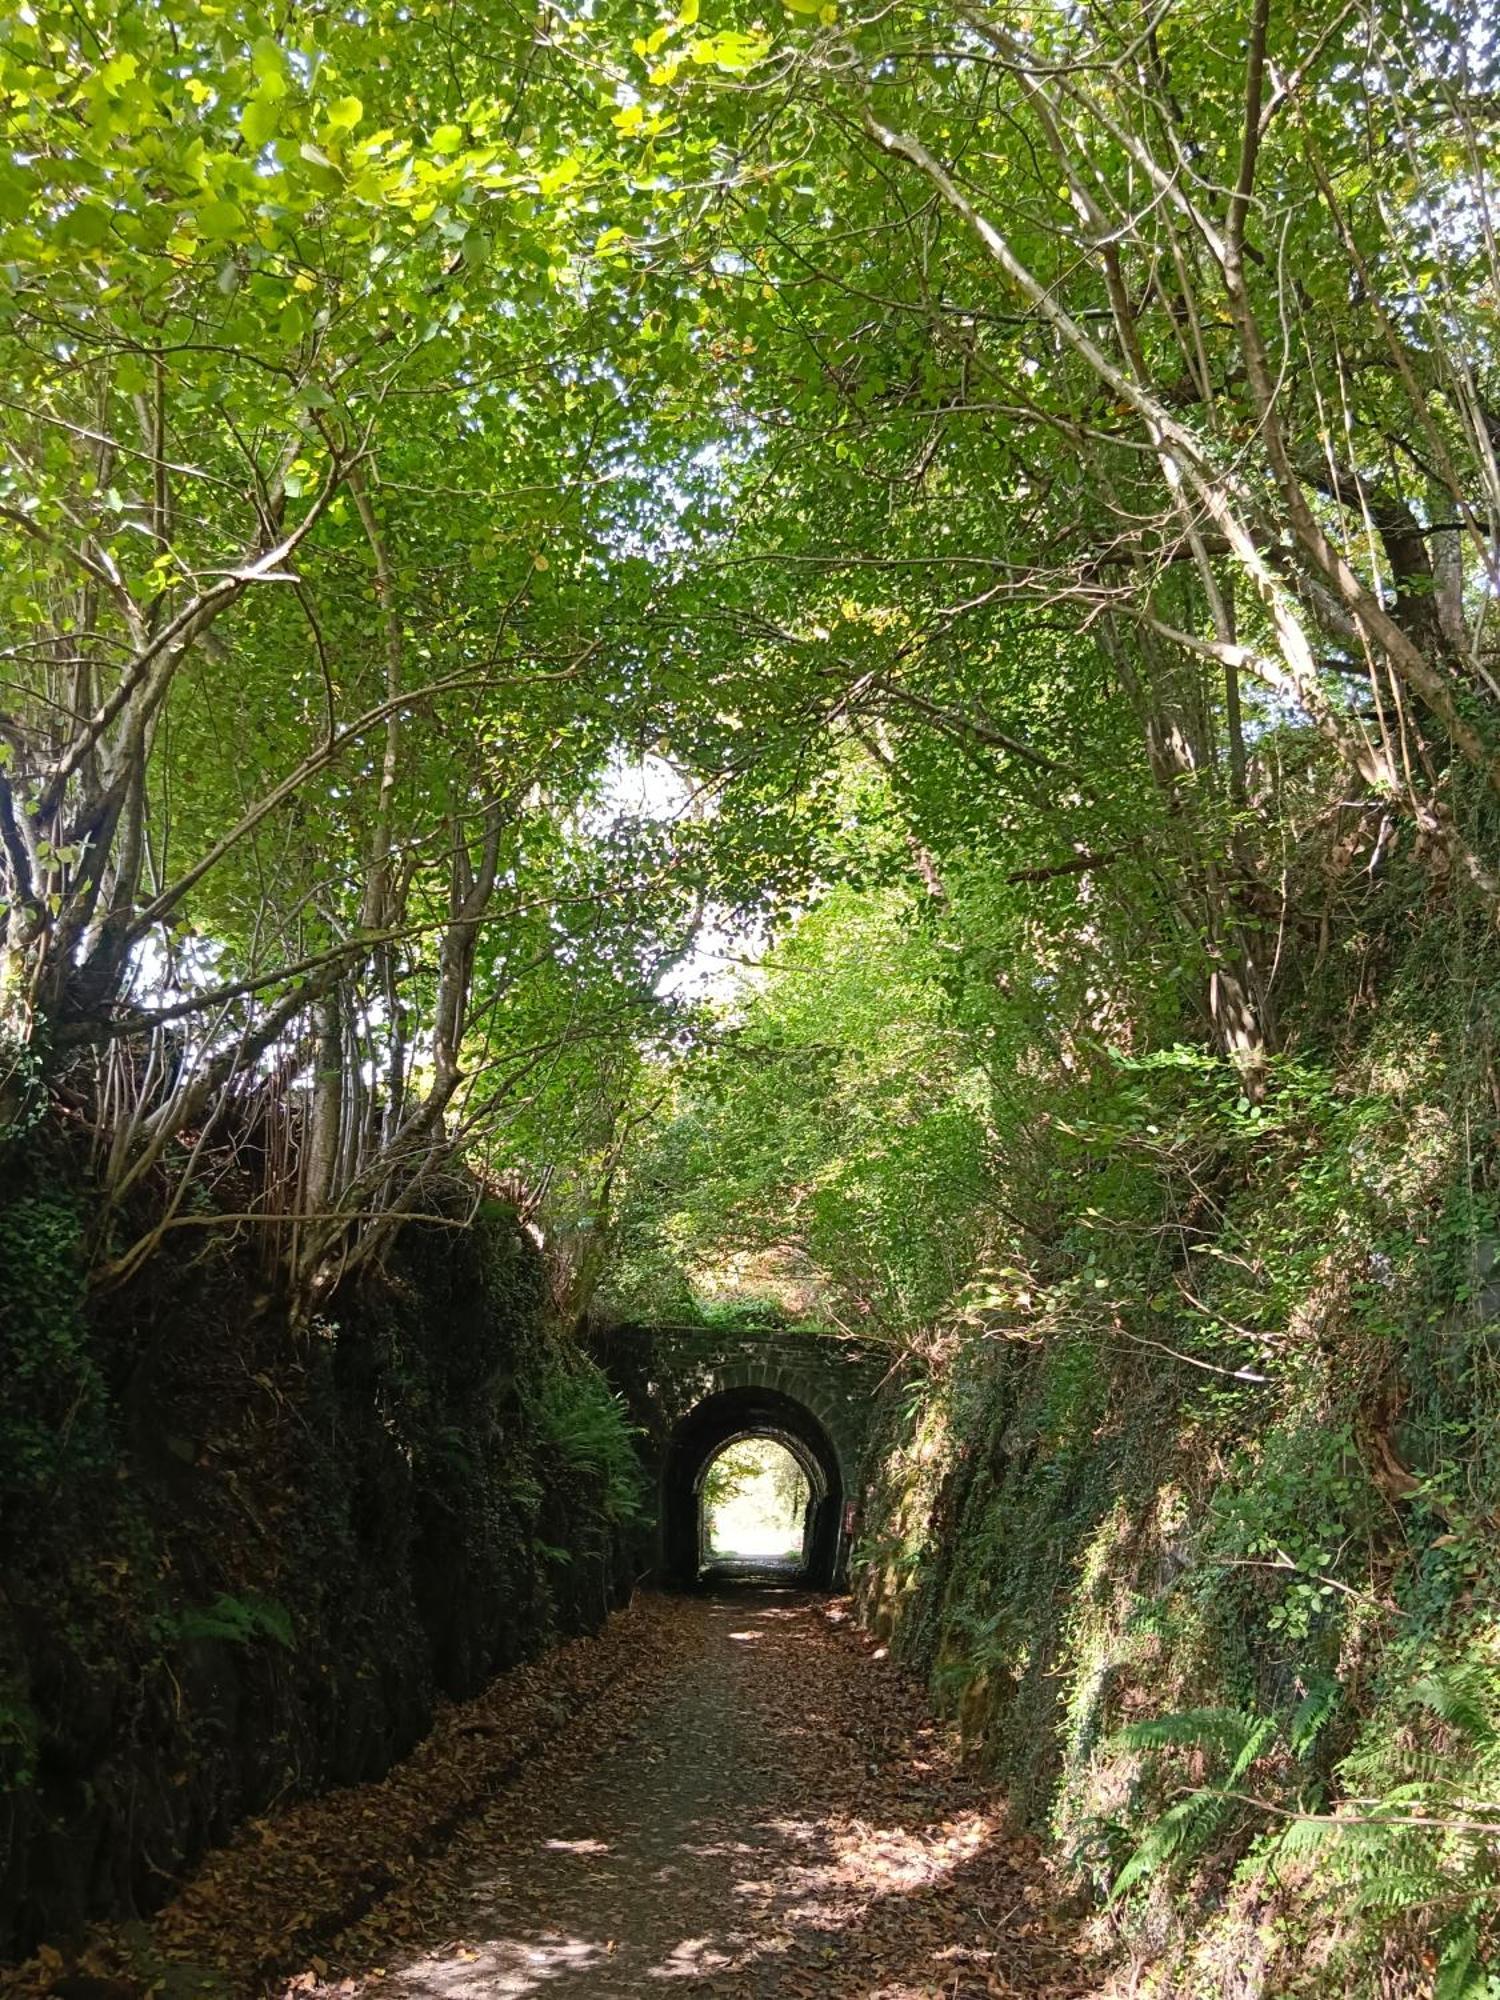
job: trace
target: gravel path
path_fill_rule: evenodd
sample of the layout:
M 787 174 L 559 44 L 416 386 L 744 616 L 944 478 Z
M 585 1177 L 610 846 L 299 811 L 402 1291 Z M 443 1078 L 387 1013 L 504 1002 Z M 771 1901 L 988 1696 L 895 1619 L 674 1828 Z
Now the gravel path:
M 642 1685 L 626 1682 L 458 1837 L 435 1870 L 337 1941 L 291 1992 L 356 1994 L 382 2000 L 498 2000 L 534 1994 L 565 2000 L 676 1992 L 772 2000 L 818 1995 L 883 2000 L 1084 1993 L 1089 1987 L 1032 1848 L 1006 1836 L 992 1797 L 960 1768 L 914 1694 L 849 1628 L 840 1606 L 785 1589 L 745 1589 L 703 1598 L 660 1599 L 652 1609 L 652 1672 Z

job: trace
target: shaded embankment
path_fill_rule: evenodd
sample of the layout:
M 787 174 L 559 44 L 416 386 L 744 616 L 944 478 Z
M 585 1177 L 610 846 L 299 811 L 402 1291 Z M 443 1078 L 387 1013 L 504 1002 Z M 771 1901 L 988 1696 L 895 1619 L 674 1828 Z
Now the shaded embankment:
M 101 1978 L 165 1979 L 166 1991 L 200 1991 L 202 1980 L 254 1991 L 277 1963 L 279 1991 L 394 1996 L 620 1996 L 650 1991 L 663 1979 L 721 2000 L 880 1995 L 882 2000 L 1083 1993 L 1090 1984 L 1033 1847 L 1006 1834 L 994 1793 L 955 1765 L 947 1742 L 909 1686 L 850 1632 L 840 1606 L 782 1590 L 744 1590 L 710 1598 L 642 1598 L 596 1641 L 578 1641 L 555 1660 L 579 1700 L 569 1723 L 511 1784 L 486 1800 L 476 1769 L 504 1778 L 510 1723 L 533 1730 L 547 1678 L 541 1666 L 442 1720 L 437 1740 L 447 1746 L 412 1783 L 425 1750 L 381 1785 L 313 1802 L 241 1836 L 160 1919 L 148 1943 L 101 1936 L 83 1970 Z M 351 1886 L 376 1874 L 375 1855 L 390 1886 L 342 1933 L 335 1926 Z M 401 1858 L 403 1844 L 421 1845 L 424 1824 L 451 1834 L 426 1857 Z
M 560 1638 L 598 1626 L 629 1577 L 622 1478 L 600 1443 L 630 1449 L 602 1378 L 549 1322 L 538 1255 L 505 1210 L 486 1208 L 465 1228 L 409 1226 L 383 1271 L 334 1295 L 326 1315 L 299 1329 L 264 1296 L 252 1243 L 225 1233 L 196 1254 L 154 1260 L 132 1287 L 100 1295 L 84 1283 L 88 1187 L 69 1183 L 73 1156 L 39 1147 L 0 1180 L 0 1939 L 0 1958 L 99 1918 L 136 1916 L 158 1907 L 187 1868 L 247 1816 L 323 1789 L 379 1778 L 427 1732 L 439 1697 L 463 1699 Z

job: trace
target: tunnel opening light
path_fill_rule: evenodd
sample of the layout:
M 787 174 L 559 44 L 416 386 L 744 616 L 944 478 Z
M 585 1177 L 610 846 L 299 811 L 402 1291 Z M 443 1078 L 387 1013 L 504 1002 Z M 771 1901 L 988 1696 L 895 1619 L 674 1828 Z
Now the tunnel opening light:
M 743 1437 L 729 1442 L 710 1462 L 702 1482 L 701 1548 L 703 1560 L 709 1567 L 751 1571 L 800 1571 L 806 1564 L 813 1497 L 808 1477 L 793 1453 L 775 1438 Z

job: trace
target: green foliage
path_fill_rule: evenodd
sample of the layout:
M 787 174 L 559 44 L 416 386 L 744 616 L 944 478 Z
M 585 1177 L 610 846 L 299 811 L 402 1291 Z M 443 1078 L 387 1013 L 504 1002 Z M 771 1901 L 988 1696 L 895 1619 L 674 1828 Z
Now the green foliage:
M 163 1640 L 184 1642 L 218 1640 L 241 1645 L 267 1639 L 290 1651 L 294 1645 L 294 1627 L 288 1608 L 274 1599 L 236 1596 L 221 1592 L 210 1604 L 165 1615 L 157 1621 L 157 1631 Z
M 1225 1708 L 1166 1714 L 1122 1729 L 1104 1748 L 1104 1754 L 1185 1750 L 1203 1752 L 1223 1769 L 1212 1784 L 1195 1786 L 1150 1820 L 1133 1853 L 1115 1875 L 1110 1901 L 1118 1901 L 1162 1871 L 1182 1870 L 1196 1859 L 1230 1815 L 1243 1817 L 1244 1791 L 1260 1761 L 1269 1753 L 1281 1734 L 1277 1720 Z M 1307 1747 L 1330 1709 L 1333 1687 L 1310 1708 L 1304 1703 L 1286 1731 L 1299 1747 Z
M 1500 1873 L 1500 1732 L 1496 1725 L 1497 1675 L 1473 1666 L 1416 1682 L 1406 1695 L 1407 1730 L 1424 1710 L 1447 1726 L 1449 1743 L 1408 1750 L 1406 1778 L 1375 1795 L 1352 1796 L 1335 1812 L 1325 1807 L 1270 1804 L 1255 1796 L 1257 1767 L 1270 1764 L 1278 1747 L 1305 1766 L 1338 1698 L 1335 1683 L 1311 1690 L 1285 1721 L 1223 1709 L 1164 1715 L 1119 1731 L 1110 1750 L 1145 1753 L 1159 1764 L 1163 1753 L 1195 1751 L 1222 1767 L 1213 1782 L 1194 1786 L 1148 1821 L 1133 1853 L 1114 1878 L 1114 1901 L 1146 1886 L 1154 1876 L 1185 1871 L 1230 1818 L 1270 1821 L 1239 1867 L 1247 1881 L 1315 1864 L 1344 1911 L 1384 1928 L 1417 1920 L 1435 1935 L 1436 1993 L 1446 2000 L 1482 2000 L 1500 1974 L 1492 1955 L 1492 1906 Z M 1369 1750 L 1346 1757 L 1337 1774 L 1351 1790 L 1372 1774 Z M 1355 1958 L 1362 1933 L 1355 1922 Z
M 0 1027 L 0 1149 L 23 1138 L 43 1121 L 47 1106 L 43 1054 L 41 1047 Z
M 653 1255 L 684 1291 L 701 1291 L 735 1257 L 765 1255 L 793 1242 L 833 1286 L 833 1298 L 811 1309 L 895 1332 L 933 1317 L 971 1266 L 984 1226 L 987 1081 L 962 1033 L 953 1027 L 940 978 L 942 964 L 905 888 L 862 895 L 835 889 L 778 944 L 764 969 L 747 982 L 673 1086 L 671 1114 L 650 1129 L 633 1159 L 623 1208 L 621 1259 L 611 1279 L 614 1296 L 628 1309 L 638 1303 Z
M 1222 1785 L 1195 1790 L 1166 1809 L 1155 1821 L 1114 1881 L 1111 1900 L 1118 1900 L 1162 1869 L 1183 1867 L 1201 1853 L 1236 1802 L 1236 1789 L 1261 1757 L 1274 1733 L 1274 1722 L 1241 1716 L 1232 1711 L 1210 1711 L 1186 1714 L 1136 1726 L 1121 1733 L 1115 1742 L 1116 1749 L 1156 1749 L 1165 1744 L 1208 1744 L 1224 1751 L 1230 1759 Z
M 407 11 L 397 47 L 374 19 L 152 5 L 27 8 L 8 23 L 1 50 L 0 548 L 10 629 L 0 708 L 0 1032 L 63 1076 L 101 1133 L 89 1261 L 113 1284 L 156 1250 L 156 1236 L 112 1237 L 110 1211 L 162 1169 L 176 1185 L 174 1227 L 213 1225 L 184 1190 L 224 1164 L 222 1123 L 236 1091 L 272 1100 L 270 1119 L 318 1113 L 318 1188 L 257 1187 L 268 1222 L 289 1199 L 324 1217 L 276 1239 L 285 1288 L 307 1305 L 388 1244 L 395 1214 L 421 1207 L 467 1149 L 495 1171 L 541 1174 L 565 1153 L 590 1180 L 641 1047 L 672 1030 L 656 981 L 692 924 L 704 869 L 672 865 L 670 834 L 620 797 L 657 700 L 639 626 L 658 574 L 643 552 L 711 482 L 694 458 L 717 428 L 688 383 L 692 316 L 632 248 L 661 211 L 657 126 L 617 125 L 579 33 L 539 63 L 530 30 L 494 12 L 456 41 L 442 7 Z M 9 1055 L 0 1058 L 0 1128 L 16 1121 Z M 713 145 L 677 140 L 679 164 L 696 174 Z M 734 50 L 705 36 L 708 73 Z
M 28 1194 L 0 1207 L 0 1268 L 4 1310 L 0 1315 L 0 1483 L 19 1491 L 35 1491 L 97 1463 L 104 1449 L 105 1389 L 91 1350 L 84 1310 L 85 1280 L 77 1202 L 67 1194 Z
M 632 1429 L 621 1400 L 593 1365 L 576 1357 L 551 1367 L 535 1392 L 531 1410 L 539 1430 L 569 1468 L 597 1482 L 600 1490 L 599 1507 L 605 1521 L 618 1527 L 638 1519 L 644 1503 L 643 1478 Z
M 1494 201 L 1496 38 L 1449 1 L 1290 9 L 896 6 L 654 11 L 616 0 L 536 23 L 483 0 L 360 11 L 38 2 L 0 44 L 0 569 L 9 624 L 0 732 L 0 1132 L 31 1124 L 47 1090 L 88 1142 L 97 1195 L 82 1218 L 31 1192 L 0 1214 L 7 1301 L 6 1476 L 33 1493 L 99 1447 L 100 1392 L 82 1329 L 82 1284 L 121 1285 L 231 1214 L 304 1319 L 419 1210 L 454 1223 L 480 1170 L 545 1239 L 561 1319 L 591 1303 L 710 1323 L 747 1302 L 887 1337 L 918 1363 L 867 1539 L 868 1595 L 1086 1866 L 1147 1815 L 1131 1881 L 1181 1899 L 1253 1851 L 1230 1775 L 1350 1804 L 1448 1784 L 1489 1742 L 1453 1701 L 1494 1622 L 1500 1445 L 1496 1304 L 1500 713 L 1494 643 Z M 622 1525 L 641 1505 L 628 1427 L 596 1373 L 558 1358 L 516 1381 L 546 1451 Z M 536 1523 L 546 1480 L 485 1486 L 483 1444 L 430 1410 L 456 1385 L 499 1396 L 493 1357 L 476 1326 L 388 1390 L 449 1487 Z M 1416 1843 L 1397 1857 L 1427 1888 L 1388 1899 L 1462 1984 L 1483 1955 L 1460 1855 Z M 1216 1757 L 1188 1798 L 1128 1800 L 1133 1759 Z M 695 1004 L 696 937 L 761 963 Z M 1207 1734 L 1137 1742 L 1145 1692 Z
M 1175 1036 L 1137 1052 L 1076 1044 L 1065 1068 L 1029 1058 L 1036 1081 L 1029 1117 L 995 1125 L 986 1208 L 1012 1224 L 923 1344 L 928 1364 L 894 1404 L 860 1554 L 864 1610 L 932 1683 L 1039 1823 L 1048 1821 L 1077 1876 L 1112 1900 L 1113 1923 L 1156 1955 L 1175 1994 L 1206 1992 L 1256 1929 L 1281 1993 L 1315 1994 L 1321 1976 L 1359 1992 L 1394 1928 L 1403 1956 L 1430 1951 L 1449 1992 L 1485 1993 L 1496 1962 L 1491 1716 L 1500 1426 L 1488 1251 L 1497 1173 L 1490 1108 L 1489 959 L 1458 1007 L 1436 967 L 1467 945 L 1464 920 L 1448 918 L 1444 950 L 1428 935 L 1391 951 L 1383 1008 L 1364 1028 L 1272 1060 L 1262 1101 L 1249 1099 L 1232 1064 Z

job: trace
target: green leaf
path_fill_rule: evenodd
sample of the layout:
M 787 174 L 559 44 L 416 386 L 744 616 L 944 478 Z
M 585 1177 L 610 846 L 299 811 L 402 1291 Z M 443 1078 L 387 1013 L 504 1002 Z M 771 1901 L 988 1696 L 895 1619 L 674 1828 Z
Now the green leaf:
M 31 174 L 7 161 L 5 170 L 0 173 L 0 220 L 13 221 L 24 219 L 30 211 L 35 193 L 34 181 Z
M 768 54 L 771 44 L 768 37 L 734 30 L 724 30 L 712 36 L 693 43 L 689 50 L 691 61 L 700 66 L 711 66 L 727 73 L 742 74 L 754 68 Z
M 243 233 L 246 225 L 245 213 L 237 203 L 227 198 L 219 197 L 202 204 L 195 212 L 198 231 L 203 238 L 214 241 L 231 239 Z
M 106 63 L 100 71 L 99 80 L 105 90 L 112 94 L 116 93 L 135 77 L 139 68 L 138 60 L 132 53 L 120 53 Z
M 252 48 L 252 63 L 256 76 L 262 79 L 272 78 L 281 79 L 284 72 L 285 59 L 282 47 L 278 41 L 270 36 L 257 39 Z
M 240 119 L 240 129 L 248 144 L 257 152 L 276 135 L 280 121 L 280 103 L 276 94 L 261 90 L 246 105 Z
M 97 202 L 83 202 L 63 218 L 62 231 L 67 241 L 84 248 L 94 248 L 102 244 L 109 233 L 111 220 L 110 212 Z
M 582 164 L 576 155 L 570 155 L 553 168 L 539 175 L 538 185 L 543 196 L 549 198 L 577 180 L 582 172 Z

